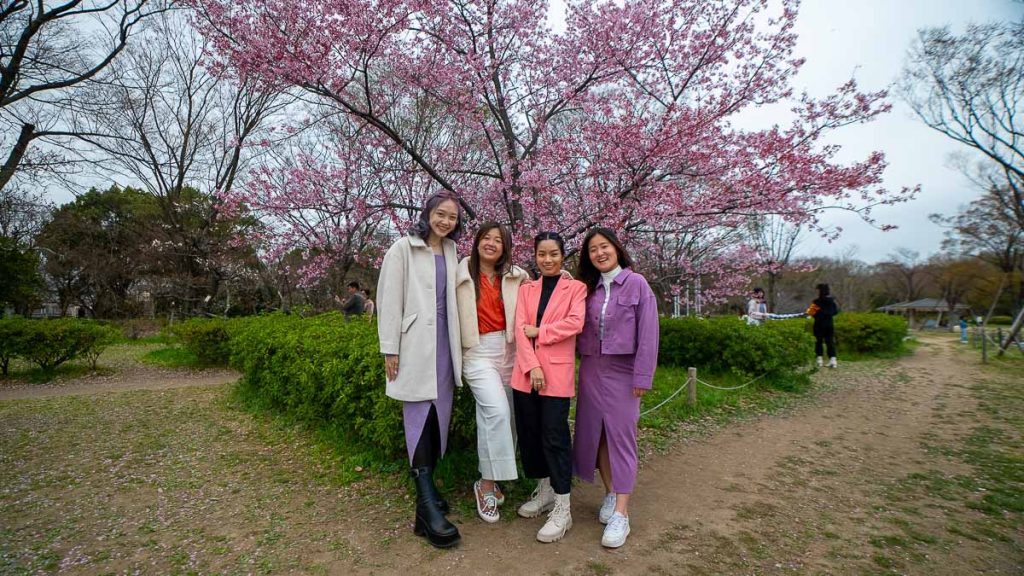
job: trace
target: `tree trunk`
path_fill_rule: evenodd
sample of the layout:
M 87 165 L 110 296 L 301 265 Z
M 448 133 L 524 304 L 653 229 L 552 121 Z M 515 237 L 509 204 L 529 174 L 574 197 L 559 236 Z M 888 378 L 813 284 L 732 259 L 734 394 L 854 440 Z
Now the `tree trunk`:
M 0 169 L 0 190 L 3 190 L 15 173 L 17 168 L 25 154 L 28 148 L 29 143 L 35 137 L 35 125 L 26 123 L 22 127 L 19 136 L 6 161 Z
M 1022 307 L 1018 313 L 1014 321 L 1009 330 L 1009 332 L 1005 339 L 1000 343 L 1000 347 L 997 356 L 1003 356 L 1006 350 L 1017 335 L 1019 333 L 1024 322 L 1024 307 Z

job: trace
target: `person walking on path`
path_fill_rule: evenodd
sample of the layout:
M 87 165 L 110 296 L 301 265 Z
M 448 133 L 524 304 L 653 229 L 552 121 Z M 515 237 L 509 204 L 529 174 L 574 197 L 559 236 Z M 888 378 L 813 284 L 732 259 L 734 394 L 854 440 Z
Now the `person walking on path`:
M 461 335 L 455 297 L 456 243 L 463 230 L 463 219 L 456 195 L 446 191 L 435 194 L 427 200 L 412 231 L 391 246 L 383 259 L 378 284 L 378 330 L 381 353 L 385 355 L 386 395 L 403 402 L 403 416 L 406 445 L 417 493 L 414 532 L 425 537 L 434 547 L 445 548 L 456 545 L 460 539 L 458 529 L 446 519 L 447 503 L 438 495 L 433 475 L 438 459 L 445 453 L 453 401 L 454 387 L 461 384 L 462 358 Z
M 828 367 L 837 368 L 833 319 L 840 311 L 838 304 L 830 294 L 829 284 L 821 283 L 816 286 L 818 297 L 811 303 L 806 313 L 814 318 L 813 331 L 816 341 L 815 346 L 816 364 L 819 368 L 823 366 L 823 352 L 827 352 L 829 358 Z
M 550 511 L 547 520 L 536 536 L 540 542 L 553 542 L 562 538 L 572 525 L 570 506 L 571 474 L 571 438 L 568 421 L 570 401 L 575 392 L 575 356 L 576 336 L 583 330 L 586 286 L 562 270 L 565 253 L 564 241 L 557 232 L 542 232 L 535 237 L 535 261 L 541 275 L 539 279 L 523 283 L 519 289 L 515 319 L 516 354 L 512 380 L 515 420 L 523 469 L 526 477 L 538 479 L 538 484 L 530 500 L 519 507 L 516 513 L 528 519 Z
M 584 481 L 593 482 L 595 466 L 598 470 L 607 493 L 598 512 L 599 522 L 606 524 L 601 545 L 611 548 L 623 546 L 630 532 L 628 504 L 635 487 L 638 464 L 637 432 L 641 397 L 652 387 L 659 346 L 659 325 L 656 297 L 644 277 L 631 270 L 632 260 L 612 229 L 598 227 L 587 232 L 581 249 L 579 270 L 580 278 L 587 286 L 586 321 L 576 346 L 581 356 L 573 454 L 574 473 Z
M 500 519 L 499 506 L 504 503 L 504 497 L 496 481 L 514 480 L 518 477 L 512 419 L 512 396 L 511 379 L 515 356 L 514 321 L 519 286 L 529 277 L 525 271 L 511 263 L 512 241 L 508 228 L 496 222 L 487 222 L 481 225 L 474 239 L 471 255 L 460 262 L 456 274 L 456 290 L 463 351 L 463 375 L 474 396 L 476 404 L 477 446 L 481 478 L 473 484 L 477 513 L 485 522 L 492 523 Z

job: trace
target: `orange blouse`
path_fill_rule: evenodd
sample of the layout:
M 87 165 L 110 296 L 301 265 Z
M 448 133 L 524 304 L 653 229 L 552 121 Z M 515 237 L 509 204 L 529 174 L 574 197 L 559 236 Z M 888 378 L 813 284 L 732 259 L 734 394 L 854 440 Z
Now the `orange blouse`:
M 498 287 L 488 279 L 485 274 L 481 273 L 479 279 L 479 298 L 477 302 L 477 310 L 479 335 L 506 330 L 506 320 L 499 283 Z

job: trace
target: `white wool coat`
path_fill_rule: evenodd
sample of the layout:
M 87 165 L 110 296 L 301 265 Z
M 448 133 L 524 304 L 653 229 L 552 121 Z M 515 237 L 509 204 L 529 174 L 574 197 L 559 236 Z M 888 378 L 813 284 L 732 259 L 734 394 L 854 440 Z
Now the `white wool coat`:
M 468 350 L 479 344 L 479 327 L 477 313 L 476 289 L 469 271 L 469 256 L 459 262 L 456 278 L 456 292 L 461 332 L 461 344 L 464 350 Z M 501 290 L 506 322 L 505 336 L 508 343 L 514 342 L 514 335 L 513 331 L 518 290 L 521 283 L 529 278 L 528 274 L 522 269 L 513 265 L 510 271 L 502 277 Z
M 378 333 L 381 354 L 399 356 L 398 378 L 386 381 L 386 395 L 402 401 L 423 401 L 437 399 L 436 351 L 437 347 L 436 331 L 435 266 L 433 249 L 419 236 L 405 236 L 394 243 L 387 252 L 382 263 L 377 288 Z M 457 266 L 456 245 L 451 239 L 444 239 L 443 252 L 447 268 L 446 291 L 447 319 L 450 349 L 456 385 L 461 386 L 462 356 L 461 336 L 456 301 L 456 270 Z

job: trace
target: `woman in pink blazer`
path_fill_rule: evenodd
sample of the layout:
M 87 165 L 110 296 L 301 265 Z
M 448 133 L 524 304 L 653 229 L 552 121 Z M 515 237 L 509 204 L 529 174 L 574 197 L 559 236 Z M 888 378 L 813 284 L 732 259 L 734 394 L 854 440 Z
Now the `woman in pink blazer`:
M 535 237 L 535 260 L 542 277 L 521 285 L 518 294 L 515 323 L 516 355 L 512 379 L 514 410 L 521 458 L 525 476 L 539 479 L 534 495 L 517 510 L 520 516 L 531 518 L 550 511 L 547 521 L 536 535 L 540 542 L 553 542 L 561 539 L 572 524 L 570 511 L 571 463 L 571 438 L 568 423 L 570 400 L 574 395 L 576 335 L 584 328 L 586 286 L 561 270 L 565 254 L 564 241 L 557 232 L 542 232 Z

